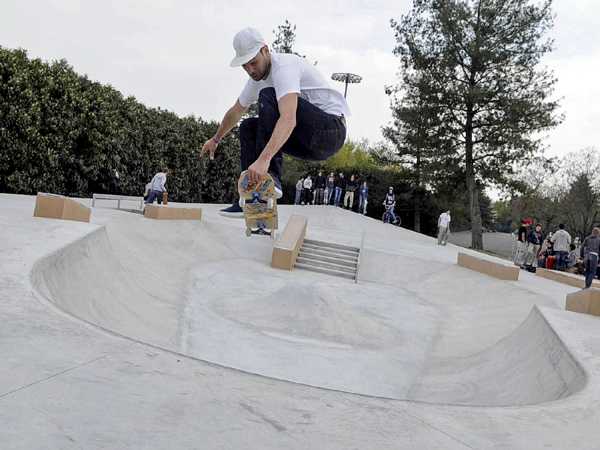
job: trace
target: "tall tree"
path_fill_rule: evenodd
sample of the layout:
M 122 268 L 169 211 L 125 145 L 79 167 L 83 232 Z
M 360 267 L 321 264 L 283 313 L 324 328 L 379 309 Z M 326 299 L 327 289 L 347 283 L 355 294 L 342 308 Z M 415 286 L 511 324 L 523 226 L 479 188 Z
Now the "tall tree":
M 423 80 L 427 81 L 427 90 L 433 93 L 428 97 L 437 99 L 434 104 L 439 110 L 438 133 L 443 156 L 451 164 L 459 164 L 464 173 L 469 199 L 472 235 L 472 248 L 483 248 L 479 198 L 481 188 L 491 184 L 504 185 L 516 161 L 525 161 L 540 148 L 539 133 L 556 126 L 562 118 L 555 113 L 558 102 L 551 98 L 556 80 L 549 70 L 538 67 L 542 56 L 552 49 L 552 41 L 545 36 L 553 23 L 550 0 L 545 0 L 540 4 L 532 4 L 526 0 L 413 0 L 412 10 L 398 21 L 391 20 L 397 42 L 393 53 L 401 58 L 402 82 L 417 89 Z
M 277 27 L 277 30 L 273 30 L 274 38 L 272 45 L 273 50 L 279 53 L 291 53 L 298 54 L 294 52 L 294 47 L 296 36 L 296 25 L 292 25 L 286 18 L 285 22 Z
M 386 88 L 386 93 L 391 96 L 392 123 L 383 128 L 383 134 L 394 146 L 397 152 L 398 162 L 407 167 L 413 184 L 414 231 L 420 232 L 421 203 L 425 192 L 425 185 L 436 181 L 436 175 L 443 167 L 438 164 L 440 160 L 440 143 L 438 134 L 440 121 L 439 110 L 436 106 L 436 99 L 431 97 L 434 92 L 428 89 L 428 83 L 422 79 L 414 84 L 405 83 L 399 86 Z

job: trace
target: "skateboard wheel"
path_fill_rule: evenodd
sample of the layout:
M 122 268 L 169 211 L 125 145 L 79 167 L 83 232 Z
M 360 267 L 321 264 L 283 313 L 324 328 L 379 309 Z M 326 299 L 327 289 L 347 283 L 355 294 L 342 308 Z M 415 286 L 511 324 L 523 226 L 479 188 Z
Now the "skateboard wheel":
M 239 203 L 241 208 L 242 206 L 242 209 L 245 205 L 245 198 L 241 197 Z
M 246 228 L 246 236 L 250 237 L 252 233 L 252 230 L 250 228 Z
M 269 198 L 267 202 L 267 207 L 270 209 L 272 209 L 274 205 L 274 202 L 272 198 Z

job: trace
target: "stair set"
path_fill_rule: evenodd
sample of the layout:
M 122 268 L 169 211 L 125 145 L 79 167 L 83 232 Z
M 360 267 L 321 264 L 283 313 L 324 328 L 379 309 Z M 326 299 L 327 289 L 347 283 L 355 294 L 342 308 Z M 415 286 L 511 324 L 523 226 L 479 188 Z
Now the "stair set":
M 303 244 L 296 259 L 295 268 L 318 272 L 357 281 L 357 275 L 359 260 L 360 249 L 355 247 L 344 245 L 308 239 L 304 239 Z

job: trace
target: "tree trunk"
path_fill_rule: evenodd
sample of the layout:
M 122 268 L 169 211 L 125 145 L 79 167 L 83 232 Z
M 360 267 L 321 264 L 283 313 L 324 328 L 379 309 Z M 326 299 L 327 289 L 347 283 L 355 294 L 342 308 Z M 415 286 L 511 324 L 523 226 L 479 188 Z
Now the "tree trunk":
M 421 219 L 420 202 L 420 194 L 415 195 L 414 216 L 414 231 L 419 232 L 421 231 L 420 224 Z
M 481 212 L 480 210 L 478 190 L 475 178 L 473 155 L 473 110 L 472 105 L 467 105 L 467 111 L 465 129 L 465 148 L 466 182 L 469 195 L 469 204 L 471 221 L 472 241 L 471 248 L 480 250 L 483 249 Z

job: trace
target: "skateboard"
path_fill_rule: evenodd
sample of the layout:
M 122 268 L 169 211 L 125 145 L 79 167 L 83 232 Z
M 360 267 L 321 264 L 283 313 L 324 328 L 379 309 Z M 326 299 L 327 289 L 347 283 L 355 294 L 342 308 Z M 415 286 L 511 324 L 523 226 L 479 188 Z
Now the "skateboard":
M 253 234 L 269 234 L 274 240 L 278 223 L 275 193 L 275 185 L 271 176 L 267 174 L 260 182 L 254 184 L 250 183 L 247 171 L 243 171 L 240 176 L 238 182 L 238 190 L 240 197 L 240 205 L 243 209 L 246 226 L 246 235 L 250 236 Z

